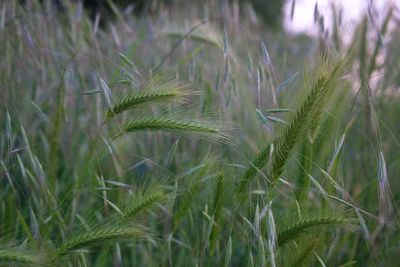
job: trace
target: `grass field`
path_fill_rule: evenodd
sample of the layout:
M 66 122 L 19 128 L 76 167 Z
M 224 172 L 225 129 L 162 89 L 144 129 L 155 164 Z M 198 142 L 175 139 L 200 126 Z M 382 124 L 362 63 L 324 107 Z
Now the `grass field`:
M 322 14 L 313 10 L 319 32 L 317 37 L 287 34 L 281 29 L 269 30 L 249 5 L 209 3 L 185 4 L 159 8 L 157 13 L 146 16 L 134 16 L 131 10 L 123 10 L 111 4 L 113 18 L 106 21 L 100 16 L 90 17 L 81 5 L 72 1 L 63 1 L 64 10 L 58 11 L 50 4 L 28 1 L 22 6 L 15 0 L 0 2 L 0 266 L 397 266 L 400 250 L 399 235 L 400 171 L 400 56 L 399 9 L 390 8 L 377 20 L 371 11 L 359 23 L 349 42 L 344 41 L 339 15 L 333 7 L 333 29 L 325 29 Z

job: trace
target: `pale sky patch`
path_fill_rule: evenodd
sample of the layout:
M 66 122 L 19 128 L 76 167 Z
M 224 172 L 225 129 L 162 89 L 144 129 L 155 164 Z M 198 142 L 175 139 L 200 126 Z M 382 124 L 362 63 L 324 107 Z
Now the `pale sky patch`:
M 290 19 L 292 0 L 287 0 L 284 10 L 284 17 L 285 15 L 284 24 L 286 29 L 290 32 L 298 33 L 302 32 L 313 35 L 318 34 L 318 26 L 314 22 L 314 7 L 317 2 L 319 13 L 324 16 L 324 23 L 326 28 L 330 29 L 332 24 L 331 7 L 331 3 L 333 3 L 338 7 L 342 7 L 343 11 L 342 18 L 343 20 L 341 30 L 343 34 L 351 34 L 355 27 L 362 17 L 367 12 L 369 3 L 372 3 L 375 11 L 374 18 L 378 21 L 382 20 L 387 9 L 391 6 L 395 6 L 399 7 L 400 0 L 296 0 L 296 3 L 294 13 L 293 20 Z

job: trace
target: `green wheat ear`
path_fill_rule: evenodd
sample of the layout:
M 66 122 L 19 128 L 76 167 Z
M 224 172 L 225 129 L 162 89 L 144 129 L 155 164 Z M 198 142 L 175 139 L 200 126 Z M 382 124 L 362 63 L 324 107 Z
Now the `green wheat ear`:
M 216 134 L 220 131 L 218 128 L 197 122 L 194 122 L 176 119 L 159 117 L 155 116 L 148 117 L 139 119 L 134 119 L 129 122 L 125 125 L 125 132 L 131 132 L 143 130 L 162 130 L 194 132 L 198 132 Z
M 134 92 L 122 97 L 117 101 L 112 109 L 108 109 L 105 114 L 105 120 L 109 120 L 116 115 L 125 111 L 136 108 L 142 105 L 152 102 L 159 102 L 170 101 L 168 102 L 174 101 L 181 100 L 184 96 L 189 95 L 182 90 L 185 86 L 178 86 L 175 88 L 170 88 L 161 90 L 157 92 L 148 91 L 144 91 Z
M 102 244 L 108 241 L 114 241 L 130 239 L 144 239 L 149 235 L 142 228 L 136 227 L 129 225 L 115 225 L 111 226 L 105 225 L 93 230 L 78 234 L 74 235 L 63 242 L 61 244 L 58 248 L 58 254 L 62 256 L 66 255 L 75 251 L 82 248 Z
M 215 191 L 213 207 L 214 224 L 213 224 L 210 236 L 210 244 L 211 254 L 213 254 L 216 243 L 218 238 L 219 230 L 221 229 L 220 222 L 222 211 L 224 195 L 224 174 L 220 173 L 217 178 L 217 181 Z
M 140 75 L 135 82 L 137 88 L 134 91 L 122 96 L 114 103 L 113 107 L 108 109 L 105 113 L 105 122 L 116 115 L 128 110 L 140 107 L 150 103 L 159 102 L 163 102 L 170 103 L 176 101 L 181 101 L 186 96 L 196 93 L 196 92 L 186 90 L 188 86 L 176 80 L 173 76 L 160 73 L 149 75 Z
M 242 177 L 239 183 L 237 191 L 237 196 L 239 203 L 243 202 L 245 200 L 246 196 L 245 192 L 247 192 L 247 189 L 253 179 L 257 174 L 267 163 L 268 162 L 271 151 L 271 144 L 270 144 L 266 146 L 257 154 L 257 156 L 252 163 L 250 163 Z
M 230 137 L 223 133 L 221 129 L 209 123 L 199 120 L 190 120 L 186 118 L 178 118 L 153 115 L 135 119 L 133 119 L 124 125 L 123 131 L 113 138 L 116 138 L 120 136 L 124 133 L 134 132 L 146 130 L 149 131 L 156 131 L 179 132 L 188 132 L 197 133 L 209 138 L 218 142 L 227 143 L 231 142 Z
M 11 264 L 16 263 L 28 266 L 42 266 L 46 264 L 42 261 L 40 257 L 30 252 L 25 252 L 14 250 L 0 249 L 0 265 L 3 263 L 7 263 L 11 265 Z
M 181 219 L 189 213 L 190 209 L 191 206 L 196 198 L 198 198 L 200 192 L 202 188 L 201 178 L 205 175 L 207 169 L 203 168 L 196 174 L 196 175 L 192 177 L 193 181 L 193 185 L 192 183 L 183 193 L 179 198 L 174 208 L 173 225 L 173 231 L 177 231 Z
M 297 252 L 295 256 L 287 266 L 294 267 L 309 266 L 313 266 L 313 264 L 312 264 L 315 259 L 314 254 L 315 250 L 317 250 L 320 245 L 320 241 L 317 239 L 313 239 L 304 244 L 302 244 L 299 248 L 299 252 Z
M 121 212 L 123 212 L 123 216 L 122 220 L 125 221 L 136 216 L 145 211 L 149 210 L 153 208 L 158 204 L 167 200 L 168 199 L 168 195 L 163 192 L 159 190 L 154 190 L 153 192 L 151 191 L 146 191 L 137 193 L 137 195 L 131 200 L 129 205 Z
M 305 96 L 303 100 L 299 103 L 297 108 L 289 114 L 288 124 L 282 129 L 279 135 L 274 141 L 274 151 L 272 161 L 271 177 L 272 182 L 276 181 L 282 173 L 292 151 L 300 136 L 304 134 L 306 129 L 310 128 L 313 133 L 316 130 L 319 124 L 321 115 L 339 79 L 344 73 L 348 64 L 348 59 L 340 59 L 333 62 L 329 57 L 325 57 L 323 62 L 317 70 L 310 74 L 317 77 L 311 84 L 310 89 L 306 89 Z M 306 83 L 305 88 L 309 87 Z
M 278 245 L 281 246 L 296 239 L 301 236 L 309 233 L 311 229 L 319 226 L 338 225 L 342 225 L 348 223 L 348 220 L 344 219 L 340 217 L 330 216 L 323 216 L 321 217 L 304 218 L 294 222 L 286 223 L 286 225 L 278 231 L 277 237 Z

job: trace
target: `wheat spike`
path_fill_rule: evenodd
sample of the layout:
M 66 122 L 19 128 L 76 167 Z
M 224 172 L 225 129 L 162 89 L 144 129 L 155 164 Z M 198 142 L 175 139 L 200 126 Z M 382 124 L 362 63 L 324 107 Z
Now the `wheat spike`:
M 103 242 L 113 240 L 117 240 L 131 238 L 142 238 L 146 237 L 146 233 L 144 230 L 137 227 L 129 226 L 122 226 L 116 225 L 114 226 L 103 226 L 97 229 L 83 233 L 75 235 L 65 241 L 59 246 L 58 251 L 59 255 L 63 256 L 76 250 L 85 247 L 98 244 L 102 244 Z
M 307 233 L 310 229 L 318 226 L 337 225 L 344 224 L 348 222 L 348 221 L 342 218 L 338 217 L 330 216 L 325 216 L 327 217 L 322 217 L 304 218 L 297 221 L 293 223 L 288 224 L 280 230 L 279 230 L 277 235 L 278 245 L 281 246 L 293 240 L 302 235 Z
M 274 142 L 274 151 L 272 159 L 272 168 L 271 172 L 272 178 L 272 182 L 276 181 L 282 173 L 290 154 L 302 133 L 309 127 L 314 132 L 319 124 L 321 113 L 329 97 L 332 93 L 336 83 L 339 78 L 343 73 L 347 65 L 345 60 L 338 60 L 334 65 L 333 69 L 331 69 L 329 60 L 325 58 L 326 62 L 321 66 L 322 72 L 314 82 L 303 100 L 295 111 L 291 113 L 288 125 L 282 129 L 280 136 L 277 137 Z

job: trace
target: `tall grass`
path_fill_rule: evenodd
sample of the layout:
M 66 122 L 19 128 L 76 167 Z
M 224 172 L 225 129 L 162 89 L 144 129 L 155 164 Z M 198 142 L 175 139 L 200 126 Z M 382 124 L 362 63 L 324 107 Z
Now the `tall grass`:
M 0 265 L 9 266 L 309 266 L 319 264 L 323 266 L 396 266 L 399 235 L 398 224 L 399 183 L 395 177 L 399 171 L 398 78 L 393 70 L 397 67 L 399 39 L 397 13 L 390 9 L 380 22 L 371 11 L 357 26 L 350 45 L 344 38 L 339 9 L 332 5 L 333 33 L 326 32 L 323 15 L 316 7 L 315 14 L 319 29 L 318 38 L 267 31 L 249 5 L 214 1 L 165 7 L 153 15 L 135 16 L 130 8 L 121 10 L 109 1 L 115 19 L 105 22 L 99 14 L 92 20 L 80 2 L 63 1 L 63 11 L 57 11 L 50 1 L 12 1 L 0 2 L 0 126 Z M 294 0 L 291 12 L 297 12 Z

